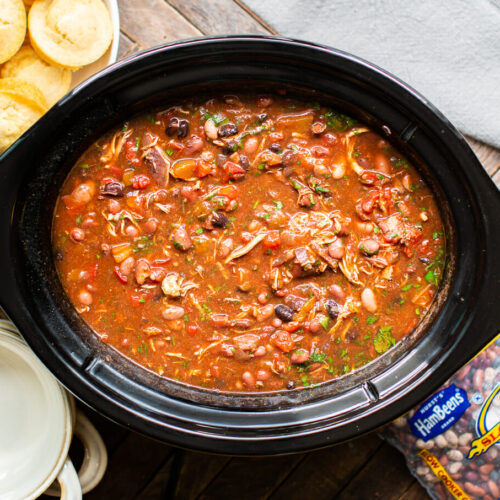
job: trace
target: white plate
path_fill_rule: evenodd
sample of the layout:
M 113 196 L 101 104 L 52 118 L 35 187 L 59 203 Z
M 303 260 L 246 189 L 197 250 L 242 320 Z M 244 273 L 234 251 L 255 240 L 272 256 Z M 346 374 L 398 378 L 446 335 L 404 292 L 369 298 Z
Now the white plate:
M 89 77 L 112 63 L 116 62 L 118 55 L 120 32 L 120 25 L 119 12 L 117 0 L 103 0 L 109 10 L 111 17 L 113 29 L 113 38 L 112 43 L 105 54 L 100 59 L 89 65 L 83 67 L 73 73 L 71 88 L 73 88 Z

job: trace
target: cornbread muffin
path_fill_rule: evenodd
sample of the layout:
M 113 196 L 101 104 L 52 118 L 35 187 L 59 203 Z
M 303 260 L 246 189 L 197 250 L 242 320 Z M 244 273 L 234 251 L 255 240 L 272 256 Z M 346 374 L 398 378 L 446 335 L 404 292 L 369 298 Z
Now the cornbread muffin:
M 47 111 L 48 107 L 44 97 L 38 88 L 29 83 L 19 79 L 13 78 L 2 78 L 0 81 L 0 153 L 4 151 L 26 130 Z
M 11 58 L 19 49 L 23 43 L 26 33 L 26 12 L 24 4 L 22 0 L 0 0 L 0 64 Z
M 34 49 L 40 57 L 49 63 L 61 67 L 75 70 L 80 67 L 91 63 L 98 59 L 105 53 L 112 41 L 112 24 L 109 11 L 101 0 L 35 0 L 29 12 L 28 21 L 28 27 L 31 43 Z
M 68 92 L 70 88 L 72 75 L 70 70 L 50 65 L 39 57 L 30 46 L 23 46 L 12 59 L 5 63 L 0 72 L 1 78 L 18 78 L 34 85 L 42 92 L 48 105 L 51 106 L 55 103 Z

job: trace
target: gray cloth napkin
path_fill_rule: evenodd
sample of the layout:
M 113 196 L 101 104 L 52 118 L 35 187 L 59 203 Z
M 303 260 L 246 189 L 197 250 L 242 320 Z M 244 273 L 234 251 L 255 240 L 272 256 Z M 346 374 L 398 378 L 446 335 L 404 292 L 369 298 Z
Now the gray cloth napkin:
M 247 5 L 280 34 L 324 44 L 355 54 L 389 71 L 419 91 L 445 114 L 452 123 L 464 133 L 496 147 L 500 147 L 500 0 L 417 0 L 243 0 Z

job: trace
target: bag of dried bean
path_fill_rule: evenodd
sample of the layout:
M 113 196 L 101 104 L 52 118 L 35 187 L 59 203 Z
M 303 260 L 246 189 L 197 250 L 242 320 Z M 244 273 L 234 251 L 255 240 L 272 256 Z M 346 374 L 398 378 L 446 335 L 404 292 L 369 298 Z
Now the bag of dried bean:
M 459 371 L 428 399 L 406 415 L 396 420 L 381 431 L 381 436 L 404 454 L 410 471 L 424 487 L 432 498 L 440 500 L 453 499 L 465 499 L 500 500 L 500 335 Z

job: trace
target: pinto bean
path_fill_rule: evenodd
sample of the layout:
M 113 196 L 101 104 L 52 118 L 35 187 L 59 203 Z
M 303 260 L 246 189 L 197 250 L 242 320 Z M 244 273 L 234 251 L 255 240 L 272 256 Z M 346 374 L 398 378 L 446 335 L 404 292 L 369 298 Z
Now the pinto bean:
M 254 353 L 254 357 L 262 357 L 266 355 L 267 351 L 265 347 L 265 346 L 262 345 L 258 347 L 257 348 Z
M 220 244 L 217 253 L 218 257 L 222 259 L 227 257 L 230 253 L 234 245 L 232 238 L 225 238 Z
M 74 202 L 78 205 L 82 205 L 87 203 L 91 200 L 95 193 L 95 183 L 89 180 L 77 186 L 70 195 Z
M 188 141 L 187 140 L 186 146 L 183 152 L 186 156 L 189 156 L 197 154 L 202 149 L 204 144 L 204 140 L 200 137 L 195 135 L 192 135 Z
M 85 232 L 81 229 L 76 227 L 71 230 L 70 235 L 71 239 L 76 242 L 80 242 L 84 240 L 85 236 Z
M 135 272 L 135 276 L 136 280 L 139 285 L 142 285 L 150 275 L 151 273 L 151 268 L 149 263 L 148 260 L 144 259 L 139 259 L 136 266 Z
M 390 164 L 388 159 L 386 155 L 381 153 L 375 155 L 374 161 L 375 165 L 375 169 L 381 173 L 389 175 L 390 173 Z
M 262 322 L 270 318 L 271 318 L 274 313 L 274 307 L 272 304 L 268 304 L 256 310 L 256 320 L 260 322 Z
M 135 238 L 139 233 L 138 229 L 136 227 L 132 225 L 128 225 L 125 229 L 125 233 L 129 236 Z
M 290 360 L 292 364 L 302 364 L 306 362 L 309 358 L 309 353 L 307 350 L 303 349 L 297 349 L 296 351 L 291 354 Z
M 332 242 L 329 246 L 328 248 L 328 252 L 329 256 L 335 259 L 342 259 L 345 253 L 345 249 L 343 241 L 338 238 Z
M 114 214 L 118 213 L 121 209 L 121 205 L 120 204 L 117 200 L 113 199 L 109 199 L 108 205 L 108 209 L 110 213 Z
M 256 378 L 259 381 L 267 381 L 271 376 L 270 372 L 267 370 L 262 369 L 257 371 Z
M 151 234 L 155 233 L 158 227 L 158 222 L 156 219 L 152 218 L 147 220 L 144 224 L 143 228 L 146 233 Z
M 174 306 L 168 305 L 162 312 L 162 316 L 167 320 L 176 320 L 180 319 L 184 316 L 185 312 L 184 308 L 179 306 Z
M 123 260 L 120 264 L 119 269 L 122 275 L 127 276 L 131 273 L 134 267 L 135 263 L 135 258 L 131 256 L 130 256 Z
M 175 247 L 183 251 L 187 251 L 192 245 L 191 239 L 184 225 L 182 225 L 173 231 L 172 236 L 172 240 Z
M 364 254 L 370 256 L 377 254 L 380 248 L 380 246 L 379 242 L 373 239 L 364 239 L 359 245 L 359 250 Z
M 249 371 L 247 371 L 242 374 L 242 380 L 245 385 L 249 388 L 251 389 L 255 387 L 255 378 L 253 374 Z
M 85 290 L 83 290 L 79 293 L 78 297 L 79 301 L 83 304 L 87 306 L 91 305 L 93 301 L 93 299 L 92 294 Z

